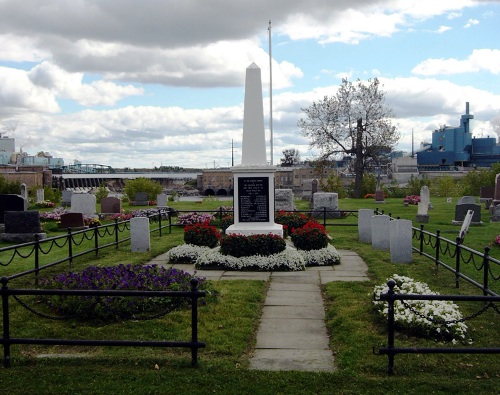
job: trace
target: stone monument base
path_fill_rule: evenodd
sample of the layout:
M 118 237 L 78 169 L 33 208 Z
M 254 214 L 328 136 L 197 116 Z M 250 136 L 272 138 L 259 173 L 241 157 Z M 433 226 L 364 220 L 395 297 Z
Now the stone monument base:
M 258 234 L 273 234 L 278 236 L 283 237 L 283 226 L 280 224 L 274 224 L 270 225 L 266 224 L 258 224 L 249 223 L 245 224 L 239 223 L 238 224 L 234 224 L 228 227 L 225 232 L 227 235 L 232 234 L 247 236 Z
M 472 222 L 471 221 L 470 226 L 477 226 L 482 225 L 485 223 L 481 221 L 479 222 Z M 463 223 L 463 221 L 459 221 L 453 220 L 452 223 L 452 225 L 461 226 Z
M 417 214 L 416 217 L 416 221 L 420 223 L 429 223 L 429 215 L 427 214 Z
M 31 233 L 3 233 L 1 234 L 0 235 L 0 240 L 8 242 L 20 243 L 24 243 L 28 242 L 35 241 L 35 235 L 37 235 L 39 240 L 45 239 L 47 237 L 46 233 L 35 233 L 37 234 Z

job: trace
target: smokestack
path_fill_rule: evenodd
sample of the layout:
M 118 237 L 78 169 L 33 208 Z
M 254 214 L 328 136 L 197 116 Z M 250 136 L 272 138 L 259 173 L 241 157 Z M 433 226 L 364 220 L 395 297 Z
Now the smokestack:
M 465 110 L 466 115 L 469 115 L 469 102 L 466 102 L 466 112 Z

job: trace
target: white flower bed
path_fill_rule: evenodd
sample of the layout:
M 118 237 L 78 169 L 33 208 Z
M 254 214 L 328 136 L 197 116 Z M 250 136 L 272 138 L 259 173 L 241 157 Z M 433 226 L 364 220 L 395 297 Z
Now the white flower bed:
M 313 266 L 340 264 L 340 256 L 335 248 L 329 244 L 325 249 L 307 251 L 288 248 L 279 253 L 268 256 L 255 255 L 247 257 L 242 257 L 238 258 L 228 255 L 224 255 L 219 252 L 219 248 L 212 249 L 188 244 L 184 244 L 173 248 L 168 252 L 167 259 L 171 262 L 190 262 L 195 263 L 197 269 L 212 268 L 219 268 L 227 270 L 245 270 L 243 269 L 266 271 L 286 270 L 293 271 L 305 270 L 305 266 Z
M 394 304 L 395 322 L 398 326 L 416 333 L 421 333 L 427 336 L 434 336 L 440 339 L 451 339 L 454 344 L 458 340 L 465 340 L 467 329 L 467 325 L 463 322 L 453 322 L 463 318 L 457 305 L 450 301 L 444 301 L 406 300 L 405 303 L 426 317 L 439 322 L 446 321 L 446 324 L 441 325 L 417 315 L 403 305 L 402 301 L 396 300 Z M 424 283 L 416 281 L 411 278 L 394 274 L 391 278 L 397 283 L 393 290 L 398 294 L 414 294 L 437 295 L 440 293 L 431 291 L 428 285 Z M 388 314 L 388 303 L 385 301 L 373 301 L 377 310 L 383 317 L 387 318 Z M 388 293 L 389 287 L 385 284 L 374 287 L 375 298 L 378 298 L 381 293 Z

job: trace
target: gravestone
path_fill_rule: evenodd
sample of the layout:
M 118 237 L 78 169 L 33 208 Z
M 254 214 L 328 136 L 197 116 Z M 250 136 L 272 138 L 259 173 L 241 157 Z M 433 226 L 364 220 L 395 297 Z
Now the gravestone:
M 101 199 L 101 213 L 112 214 L 117 213 L 121 213 L 122 211 L 121 200 L 115 197 L 106 197 Z
M 0 223 L 4 223 L 4 213 L 7 211 L 26 211 L 28 207 L 28 201 L 19 195 L 13 194 L 0 194 Z
M 71 200 L 73 193 L 73 191 L 69 190 L 63 190 L 62 193 L 62 203 L 61 203 L 63 207 L 67 207 L 71 206 Z
M 134 205 L 139 206 L 147 206 L 149 205 L 148 196 L 146 192 L 138 192 L 135 194 L 134 201 Z
M 168 199 L 169 195 L 163 194 L 158 194 L 157 197 L 157 207 L 160 208 L 164 208 L 168 207 Z
M 293 211 L 296 209 L 295 205 L 293 201 L 293 194 L 291 189 L 275 189 L 275 211 Z
M 384 191 L 380 190 L 377 190 L 376 189 L 374 199 L 375 197 L 375 203 L 385 204 L 385 198 Z
M 95 215 L 96 211 L 96 199 L 95 195 L 87 193 L 83 193 L 79 194 L 73 194 L 71 198 L 71 206 L 70 211 L 73 212 L 82 213 L 86 216 L 91 216 Z
M 391 261 L 393 263 L 412 263 L 412 221 L 399 219 L 390 221 L 389 226 L 389 241 Z
M 24 243 L 34 241 L 37 236 L 39 240 L 46 238 L 46 234 L 42 230 L 40 222 L 40 215 L 39 211 L 7 211 L 4 213 L 5 227 L 5 233 L 0 234 L 0 239 L 4 241 L 19 243 Z
M 500 222 L 500 205 L 495 205 L 497 206 L 492 207 L 491 217 L 490 218 L 490 222 Z
M 61 214 L 60 219 L 60 223 L 59 228 L 64 229 L 70 228 L 73 230 L 77 230 L 87 228 L 89 227 L 85 226 L 83 213 L 77 212 L 69 212 L 71 213 L 67 213 Z
M 131 249 L 132 252 L 146 252 L 150 251 L 150 237 L 149 218 L 145 217 L 135 217 L 130 219 L 130 227 Z
M 494 195 L 492 203 L 493 206 L 500 204 L 500 173 L 496 175 L 495 182 Z
M 22 183 L 20 187 L 20 194 L 24 199 L 28 199 L 28 194 L 27 187 L 25 183 Z
M 473 214 L 471 222 L 472 225 L 477 225 L 482 224 L 481 219 L 481 206 L 478 204 L 464 203 L 466 204 L 462 203 L 455 206 L 455 217 L 451 224 L 456 225 L 462 225 L 463 222 L 469 210 L 472 210 Z
M 462 196 L 460 200 L 456 203 L 459 204 L 475 204 L 476 202 L 476 198 L 473 196 Z
M 326 218 L 338 218 L 340 214 L 337 210 L 338 210 L 338 193 L 322 192 L 318 192 L 313 195 L 313 207 L 312 216 L 317 218 L 325 216 L 325 209 L 326 211 Z
M 488 200 L 492 200 L 494 199 L 495 191 L 495 186 L 481 186 L 480 189 L 480 193 L 479 202 L 483 203 L 487 201 Z
M 36 192 L 36 202 L 39 203 L 43 202 L 45 200 L 44 193 L 44 189 L 37 189 Z
M 420 200 L 418 203 L 418 209 L 416 218 L 416 222 L 423 223 L 428 223 L 429 221 L 429 217 L 428 212 L 430 204 L 430 192 L 428 186 L 422 186 L 421 190 L 420 191 Z
M 380 250 L 390 250 L 389 226 L 390 218 L 388 215 L 374 215 L 371 220 L 371 230 L 372 248 Z
M 372 239 L 371 238 L 371 221 L 374 214 L 374 210 L 370 209 L 358 209 L 358 241 L 366 243 L 371 243 Z

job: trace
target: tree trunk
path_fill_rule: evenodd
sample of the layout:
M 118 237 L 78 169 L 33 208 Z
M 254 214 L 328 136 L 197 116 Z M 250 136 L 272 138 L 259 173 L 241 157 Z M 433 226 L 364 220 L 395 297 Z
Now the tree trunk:
M 362 119 L 360 117 L 357 121 L 356 141 L 355 154 L 355 159 L 354 170 L 355 174 L 354 195 L 355 198 L 361 198 L 362 185 L 364 170 L 364 166 L 363 147 L 362 143 L 363 131 Z

